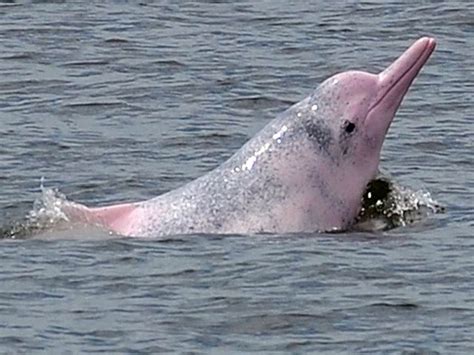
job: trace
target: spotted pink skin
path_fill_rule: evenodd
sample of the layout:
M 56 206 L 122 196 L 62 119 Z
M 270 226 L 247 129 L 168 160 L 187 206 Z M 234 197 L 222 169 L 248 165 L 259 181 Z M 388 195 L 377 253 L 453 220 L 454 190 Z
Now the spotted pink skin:
M 398 108 L 411 84 L 436 47 L 434 38 L 425 37 L 418 40 L 387 68 L 377 75 L 358 71 L 350 71 L 338 74 L 326 80 L 316 91 L 319 95 L 316 99 L 311 96 L 292 107 L 279 118 L 275 119 L 222 166 L 181 188 L 147 201 L 95 208 L 91 208 L 71 202 L 64 203 L 63 210 L 71 220 L 99 225 L 121 235 L 143 237 L 195 233 L 256 233 L 260 232 L 283 233 L 339 230 L 348 228 L 357 216 L 361 207 L 361 198 L 366 185 L 377 173 L 383 141 Z M 325 116 L 324 126 L 336 136 L 346 122 L 352 122 L 357 128 L 348 153 L 336 144 L 328 145 L 326 154 L 315 154 L 307 137 L 292 140 L 288 138 L 286 142 L 276 147 L 275 134 L 280 134 L 283 128 L 289 130 L 281 138 L 291 131 L 297 132 L 302 123 L 298 120 L 302 111 L 307 114 L 310 110 L 323 111 Z M 260 195 L 241 198 L 241 205 L 231 200 L 216 201 L 211 198 L 222 190 L 228 191 L 229 180 L 235 179 L 240 188 L 230 193 L 237 196 L 241 190 L 260 187 L 259 192 L 268 185 L 255 183 L 264 173 L 271 176 L 262 176 L 260 180 L 270 180 L 282 185 L 287 194 L 281 201 L 264 200 L 265 210 L 256 200 Z M 238 208 L 247 212 L 239 214 L 240 218 L 221 218 L 222 223 L 209 223 L 203 222 L 216 208 L 207 211 L 203 206 L 211 205 L 219 207 L 217 213 L 234 213 Z M 190 201 L 202 200 L 207 201 L 198 208 L 189 209 Z M 251 169 L 245 172 L 238 169 L 250 163 Z M 204 192 L 200 186 L 212 186 L 214 190 Z M 296 152 L 296 157 L 284 153 L 289 150 Z

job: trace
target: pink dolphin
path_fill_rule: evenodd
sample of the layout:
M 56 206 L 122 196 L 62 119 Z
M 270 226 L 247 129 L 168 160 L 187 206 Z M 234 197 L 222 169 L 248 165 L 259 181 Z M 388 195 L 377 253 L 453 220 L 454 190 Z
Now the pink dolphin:
M 212 171 L 181 187 L 146 201 L 94 208 L 66 201 L 62 209 L 71 221 L 97 225 L 124 236 L 153 237 L 168 235 L 198 233 L 283 233 L 343 230 L 351 226 L 360 211 L 362 195 L 367 185 L 377 174 L 381 149 L 387 131 L 404 96 L 415 78 L 432 53 L 436 44 L 433 38 L 424 37 L 418 40 L 386 69 L 377 75 L 358 71 L 350 71 L 338 74 L 326 80 L 308 97 L 292 106 L 273 120 L 229 159 Z

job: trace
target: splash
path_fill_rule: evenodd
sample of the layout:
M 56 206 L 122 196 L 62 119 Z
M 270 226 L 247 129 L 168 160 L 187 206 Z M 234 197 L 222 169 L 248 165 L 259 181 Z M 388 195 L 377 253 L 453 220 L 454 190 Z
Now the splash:
M 370 231 L 387 230 L 399 227 L 410 225 L 423 220 L 432 214 L 444 212 L 444 207 L 432 198 L 429 192 L 422 190 L 415 191 L 410 188 L 399 185 L 385 176 L 381 175 L 369 183 L 363 197 L 363 201 L 361 210 L 354 228 L 355 230 Z
M 41 194 L 34 202 L 32 210 L 28 212 L 24 220 L 16 222 L 9 226 L 2 228 L 1 234 L 2 238 L 17 239 L 24 239 L 35 235 L 43 231 L 53 229 L 51 228 L 70 222 L 62 210 L 63 204 L 67 202 L 67 198 L 56 189 L 46 188 L 44 186 L 42 177 L 40 186 Z

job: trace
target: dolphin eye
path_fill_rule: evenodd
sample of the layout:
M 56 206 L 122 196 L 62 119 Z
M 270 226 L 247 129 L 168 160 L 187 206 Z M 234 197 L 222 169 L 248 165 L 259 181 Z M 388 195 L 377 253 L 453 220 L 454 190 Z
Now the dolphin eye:
M 355 124 L 349 121 L 345 121 L 344 125 L 344 129 L 346 133 L 350 134 L 351 133 L 356 129 Z

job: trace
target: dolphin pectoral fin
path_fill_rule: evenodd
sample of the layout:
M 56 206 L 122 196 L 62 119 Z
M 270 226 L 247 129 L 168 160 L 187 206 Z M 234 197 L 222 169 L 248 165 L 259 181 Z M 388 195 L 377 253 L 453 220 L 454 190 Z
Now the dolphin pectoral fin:
M 111 231 L 124 235 L 128 234 L 127 228 L 128 224 L 128 219 L 131 213 L 135 210 L 137 205 L 133 203 L 124 204 L 94 208 L 90 208 L 84 205 L 73 203 L 69 203 L 63 206 L 63 211 L 67 216 L 71 222 L 76 222 L 90 224 L 94 224 L 98 226 L 103 227 Z

